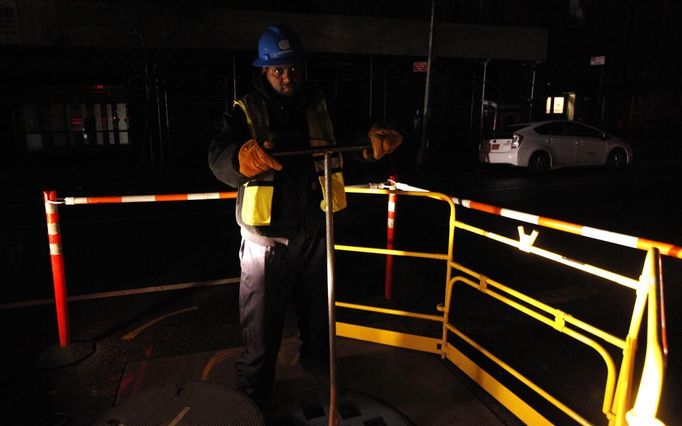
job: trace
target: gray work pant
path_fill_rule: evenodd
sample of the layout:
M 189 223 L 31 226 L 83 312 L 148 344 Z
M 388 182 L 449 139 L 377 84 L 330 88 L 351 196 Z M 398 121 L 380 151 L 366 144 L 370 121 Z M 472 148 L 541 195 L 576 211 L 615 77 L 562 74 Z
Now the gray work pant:
M 297 319 L 301 344 L 299 361 L 304 368 L 315 373 L 322 373 L 328 369 L 328 327 L 325 238 L 323 229 L 311 235 L 302 235 L 290 239 L 287 245 L 277 243 L 267 246 L 242 238 L 240 251 L 241 275 L 239 301 L 244 350 L 236 362 L 237 384 L 240 389 L 248 393 L 262 393 L 268 390 L 274 379 L 276 361 L 280 346 L 289 296 L 292 300 Z

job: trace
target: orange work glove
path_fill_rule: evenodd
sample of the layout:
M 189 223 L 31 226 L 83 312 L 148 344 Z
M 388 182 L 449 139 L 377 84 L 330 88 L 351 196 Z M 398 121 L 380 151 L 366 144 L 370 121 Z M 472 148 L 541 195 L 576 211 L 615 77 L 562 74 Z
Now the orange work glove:
M 384 124 L 376 123 L 369 130 L 368 135 L 372 148 L 372 152 L 370 153 L 369 149 L 363 150 L 363 157 L 368 160 L 372 158 L 378 160 L 382 158 L 386 155 L 396 150 L 403 143 L 403 136 L 395 129 Z
M 282 166 L 279 162 L 268 154 L 258 143 L 255 139 L 251 139 L 244 144 L 240 149 L 238 153 L 239 171 L 242 175 L 250 178 L 269 170 L 281 170 Z M 262 146 L 267 149 L 271 149 L 274 145 L 269 141 L 265 141 Z

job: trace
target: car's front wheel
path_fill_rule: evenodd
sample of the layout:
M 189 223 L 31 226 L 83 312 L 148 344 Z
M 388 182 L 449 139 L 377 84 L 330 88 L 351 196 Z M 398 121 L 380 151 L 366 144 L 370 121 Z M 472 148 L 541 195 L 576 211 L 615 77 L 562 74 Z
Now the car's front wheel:
M 624 150 L 619 148 L 616 148 L 610 152 L 607 158 L 606 165 L 610 170 L 616 170 L 624 168 L 627 164 L 627 156 Z
M 529 160 L 528 166 L 529 172 L 533 175 L 538 175 L 544 173 L 550 169 L 551 160 L 548 154 L 544 152 L 535 152 Z

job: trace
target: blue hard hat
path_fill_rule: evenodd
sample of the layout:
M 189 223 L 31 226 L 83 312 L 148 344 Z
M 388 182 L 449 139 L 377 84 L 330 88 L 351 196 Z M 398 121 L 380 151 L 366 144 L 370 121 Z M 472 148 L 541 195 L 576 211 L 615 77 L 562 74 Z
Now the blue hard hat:
M 269 26 L 261 36 L 258 43 L 258 58 L 254 60 L 253 65 L 258 67 L 265 66 L 287 65 L 299 62 L 304 59 L 305 53 L 300 38 L 296 32 L 285 26 L 281 25 Z

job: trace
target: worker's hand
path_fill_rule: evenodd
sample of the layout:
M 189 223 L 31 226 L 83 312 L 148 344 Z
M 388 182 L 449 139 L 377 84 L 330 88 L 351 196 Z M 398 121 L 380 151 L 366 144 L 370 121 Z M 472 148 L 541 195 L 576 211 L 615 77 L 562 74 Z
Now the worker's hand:
M 262 148 L 255 139 L 251 139 L 244 144 L 240 149 L 238 153 L 239 171 L 241 174 L 249 178 L 270 170 L 281 170 L 282 166 L 279 162 L 267 153 L 264 149 L 272 149 L 275 145 L 269 141 L 265 141 Z
M 363 151 L 363 157 L 368 160 L 373 159 L 378 160 L 382 158 L 386 155 L 396 150 L 403 143 L 403 136 L 391 126 L 381 123 L 376 123 L 369 129 L 368 137 L 372 147 L 372 152 L 368 149 Z

